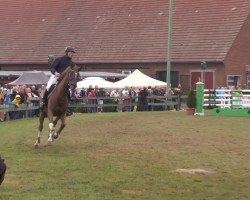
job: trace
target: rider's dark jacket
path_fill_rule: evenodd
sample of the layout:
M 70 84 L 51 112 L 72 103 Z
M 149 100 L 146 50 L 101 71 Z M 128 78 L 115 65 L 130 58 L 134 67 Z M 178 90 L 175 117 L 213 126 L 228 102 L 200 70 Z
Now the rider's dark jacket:
M 75 65 L 74 64 L 74 62 L 66 55 L 64 55 L 64 56 L 56 58 L 51 67 L 51 73 L 54 74 L 56 73 L 54 72 L 62 73 L 67 67 Z

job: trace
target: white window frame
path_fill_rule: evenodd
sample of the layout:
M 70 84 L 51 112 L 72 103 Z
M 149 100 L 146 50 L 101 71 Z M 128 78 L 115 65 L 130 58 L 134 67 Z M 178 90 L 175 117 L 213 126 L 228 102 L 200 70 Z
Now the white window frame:
M 229 80 L 229 77 L 239 77 L 239 79 L 237 81 L 236 86 L 240 84 L 241 82 L 242 76 L 240 75 L 227 75 L 227 82 L 226 83 L 228 87 L 233 85 L 229 85 L 229 83 L 234 83 L 234 78 L 233 80 Z
M 129 75 L 133 72 L 130 70 L 122 70 L 122 74 Z

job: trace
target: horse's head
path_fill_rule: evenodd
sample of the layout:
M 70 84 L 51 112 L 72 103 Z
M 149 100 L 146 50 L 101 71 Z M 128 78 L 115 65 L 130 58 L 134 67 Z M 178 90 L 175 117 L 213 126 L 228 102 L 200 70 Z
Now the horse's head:
M 71 87 L 76 88 L 77 86 L 77 82 L 81 80 L 80 77 L 79 70 L 80 72 L 80 67 L 79 67 L 76 65 L 72 66 L 74 67 L 70 67 L 71 71 L 69 74 L 70 74 L 69 77 L 70 75 L 69 85 L 70 89 Z
M 69 67 L 60 75 L 60 76 L 58 80 L 58 82 L 60 82 L 64 80 L 65 80 L 70 88 L 73 87 L 75 88 L 77 84 L 77 83 L 80 79 L 80 75 L 79 73 L 80 67 L 77 66 L 77 65 L 73 65 L 75 66 Z

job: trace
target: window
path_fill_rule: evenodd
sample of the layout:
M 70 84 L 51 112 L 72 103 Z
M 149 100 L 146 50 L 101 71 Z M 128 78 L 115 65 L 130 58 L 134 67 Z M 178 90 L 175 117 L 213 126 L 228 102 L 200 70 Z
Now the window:
M 250 76 L 248 76 L 247 79 L 247 89 L 250 89 Z
M 171 88 L 172 87 L 178 87 L 178 85 L 180 82 L 180 78 L 179 71 L 171 71 L 170 76 L 171 81 L 170 79 Z M 156 79 L 161 81 L 166 82 L 166 71 L 156 71 Z
M 131 70 L 124 70 L 123 69 L 122 74 L 130 75 L 132 73 Z
M 228 75 L 227 78 L 227 86 L 236 86 L 240 84 L 241 80 L 241 76 L 235 75 Z

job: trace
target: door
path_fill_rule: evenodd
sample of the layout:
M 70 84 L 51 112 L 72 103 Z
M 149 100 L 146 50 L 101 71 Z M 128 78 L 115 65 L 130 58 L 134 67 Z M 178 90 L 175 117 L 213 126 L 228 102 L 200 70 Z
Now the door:
M 204 83 L 204 89 L 213 89 L 214 87 L 214 72 L 204 71 L 194 71 L 192 72 L 191 73 L 191 88 L 193 91 L 196 87 L 196 83 L 200 81 Z

